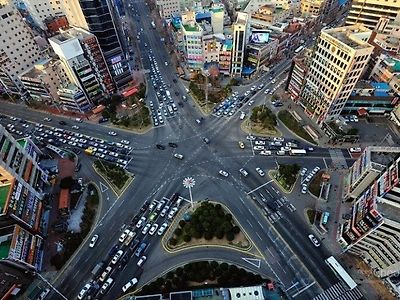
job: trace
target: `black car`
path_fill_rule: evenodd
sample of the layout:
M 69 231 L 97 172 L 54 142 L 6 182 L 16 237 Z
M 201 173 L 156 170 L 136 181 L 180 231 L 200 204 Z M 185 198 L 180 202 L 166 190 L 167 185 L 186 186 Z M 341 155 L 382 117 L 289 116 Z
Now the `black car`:
M 156 144 L 156 148 L 161 150 L 165 150 L 165 146 L 160 144 Z
M 64 121 L 59 121 L 59 124 L 61 125 L 65 125 L 68 124 Z
M 210 141 L 208 138 L 204 137 L 203 140 L 207 145 L 208 143 L 209 145 Z
M 98 122 L 99 123 L 103 123 L 108 122 L 108 118 L 103 118 L 105 117 L 101 118 L 100 118 Z
M 169 142 L 168 145 L 173 148 L 177 148 L 179 146 L 175 143 Z

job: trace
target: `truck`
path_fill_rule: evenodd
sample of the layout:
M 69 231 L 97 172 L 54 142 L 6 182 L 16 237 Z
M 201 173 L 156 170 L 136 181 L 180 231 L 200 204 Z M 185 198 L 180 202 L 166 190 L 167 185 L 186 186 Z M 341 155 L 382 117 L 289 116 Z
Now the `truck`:
M 102 262 L 98 263 L 92 270 L 91 273 L 92 273 L 94 277 L 96 277 L 100 274 L 100 270 L 101 270 L 104 264 L 104 262 Z
M 154 30 L 156 27 L 155 22 L 153 21 L 151 21 L 151 25 Z
M 306 150 L 302 149 L 293 149 L 289 150 L 289 155 L 294 156 L 299 156 L 306 155 Z

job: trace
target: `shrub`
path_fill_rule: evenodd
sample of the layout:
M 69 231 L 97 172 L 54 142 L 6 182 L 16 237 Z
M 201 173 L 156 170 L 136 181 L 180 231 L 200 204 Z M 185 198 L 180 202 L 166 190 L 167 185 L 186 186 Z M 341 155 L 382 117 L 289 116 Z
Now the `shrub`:
M 211 240 L 213 238 L 213 234 L 209 232 L 205 232 L 204 237 L 206 240 Z
M 182 235 L 183 232 L 181 228 L 177 228 L 175 231 L 175 235 L 178 236 Z
M 238 234 L 240 231 L 240 227 L 239 226 L 235 226 L 232 228 L 232 232 L 235 234 Z
M 182 228 L 184 228 L 186 224 L 186 221 L 184 220 L 180 220 L 179 222 L 179 226 Z
M 185 235 L 184 234 L 183 239 L 185 242 L 190 242 L 191 240 L 191 236 L 189 235 Z
M 171 238 L 169 241 L 170 245 L 175 246 L 177 244 L 177 240 L 175 238 Z
M 233 241 L 235 237 L 233 232 L 230 231 L 226 233 L 226 239 L 229 241 Z
M 223 230 L 217 230 L 215 234 L 218 239 L 223 239 L 224 238 L 224 234 L 225 234 Z

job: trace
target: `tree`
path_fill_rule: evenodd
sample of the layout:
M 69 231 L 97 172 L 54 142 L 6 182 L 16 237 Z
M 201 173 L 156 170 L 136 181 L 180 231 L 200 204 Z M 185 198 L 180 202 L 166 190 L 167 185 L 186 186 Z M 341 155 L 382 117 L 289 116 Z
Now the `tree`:
M 60 184 L 60 188 L 63 189 L 70 189 L 72 186 L 74 182 L 74 180 L 71 176 L 67 176 L 69 177 L 66 177 L 62 179 L 61 178 Z
M 190 242 L 191 240 L 191 236 L 186 234 L 186 235 L 183 236 L 183 240 L 186 242 Z
M 224 234 L 225 234 L 223 230 L 219 229 L 215 232 L 215 236 L 219 239 L 223 239 L 224 238 Z
M 235 225 L 232 229 L 232 231 L 234 234 L 238 234 L 240 231 L 240 227 L 236 226 Z
M 186 224 L 186 221 L 184 220 L 180 220 L 179 222 L 179 226 L 182 228 L 184 228 Z
M 233 241 L 235 237 L 232 231 L 230 231 L 226 233 L 226 239 L 229 241 Z
M 176 236 L 178 236 L 182 235 L 183 232 L 181 228 L 177 228 L 174 233 L 175 233 Z
M 175 246 L 177 244 L 177 240 L 175 238 L 171 238 L 169 241 L 170 245 Z
M 213 234 L 210 232 L 205 232 L 204 234 L 204 238 L 207 240 L 211 240 L 213 238 Z

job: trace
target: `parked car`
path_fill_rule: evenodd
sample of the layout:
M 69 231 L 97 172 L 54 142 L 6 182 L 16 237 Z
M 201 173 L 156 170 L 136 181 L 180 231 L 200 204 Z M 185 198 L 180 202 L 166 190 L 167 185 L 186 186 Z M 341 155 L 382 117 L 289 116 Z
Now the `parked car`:
M 229 173 L 223 170 L 219 170 L 219 174 L 222 176 L 227 177 L 229 176 Z

